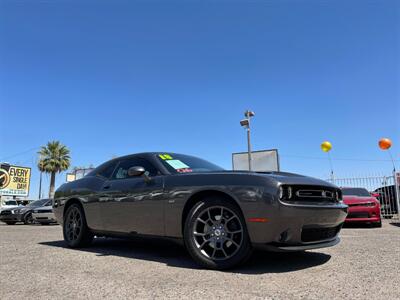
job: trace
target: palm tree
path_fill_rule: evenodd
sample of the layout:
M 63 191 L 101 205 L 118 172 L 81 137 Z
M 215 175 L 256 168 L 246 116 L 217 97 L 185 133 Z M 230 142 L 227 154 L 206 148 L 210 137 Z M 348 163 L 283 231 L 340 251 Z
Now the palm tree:
M 50 173 L 51 177 L 50 179 L 49 198 L 54 198 L 55 179 L 56 173 L 59 173 L 68 169 L 70 165 L 70 153 L 69 149 L 58 141 L 49 141 L 46 146 L 42 146 L 40 151 L 37 153 L 41 156 L 38 163 L 38 167 L 41 172 Z

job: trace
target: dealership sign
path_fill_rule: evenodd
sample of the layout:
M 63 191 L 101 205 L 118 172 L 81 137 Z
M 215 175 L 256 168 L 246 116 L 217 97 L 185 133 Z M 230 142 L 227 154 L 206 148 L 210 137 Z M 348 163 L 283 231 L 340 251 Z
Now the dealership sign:
M 31 168 L 15 166 L 6 164 L 0 164 L 0 195 L 13 196 L 21 196 L 26 197 L 29 195 L 29 191 L 31 172 Z

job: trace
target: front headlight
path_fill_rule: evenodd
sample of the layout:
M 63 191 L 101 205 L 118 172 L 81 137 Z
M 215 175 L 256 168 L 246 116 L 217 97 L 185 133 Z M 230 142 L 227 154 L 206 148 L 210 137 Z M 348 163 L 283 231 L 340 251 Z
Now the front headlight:
M 15 210 L 11 210 L 12 214 L 17 214 L 21 211 L 18 209 L 13 209 Z
M 279 199 L 282 200 L 284 196 L 284 190 L 282 186 L 280 186 L 279 191 Z
M 336 191 L 335 196 L 336 196 L 336 200 L 340 203 L 343 203 L 342 192 L 340 191 Z
M 293 195 L 292 188 L 291 186 L 280 186 L 279 189 L 279 198 L 280 200 L 285 199 L 291 199 Z

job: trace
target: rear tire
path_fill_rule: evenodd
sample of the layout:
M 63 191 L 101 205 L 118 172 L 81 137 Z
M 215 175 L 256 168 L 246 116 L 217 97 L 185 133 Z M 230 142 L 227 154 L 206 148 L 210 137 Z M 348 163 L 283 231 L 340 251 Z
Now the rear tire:
M 14 225 L 17 223 L 15 222 L 4 222 L 8 225 Z
M 185 222 L 184 233 L 184 240 L 186 248 L 194 260 L 205 268 L 222 270 L 232 268 L 245 262 L 251 256 L 252 250 L 245 222 L 242 216 L 240 209 L 229 201 L 219 197 L 209 197 L 195 204 L 189 213 Z
M 94 236 L 91 232 L 87 225 L 85 215 L 82 207 L 78 204 L 75 203 L 68 207 L 64 217 L 63 228 L 63 233 L 64 239 L 69 247 L 73 248 L 77 248 L 89 246 L 92 241 Z

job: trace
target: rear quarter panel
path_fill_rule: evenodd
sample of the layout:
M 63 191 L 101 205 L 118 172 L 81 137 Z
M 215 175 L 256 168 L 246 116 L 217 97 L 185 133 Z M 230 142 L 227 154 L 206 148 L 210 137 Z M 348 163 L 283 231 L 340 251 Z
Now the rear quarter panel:
M 79 201 L 82 205 L 84 210 L 88 227 L 95 230 L 101 228 L 102 224 L 99 208 L 99 196 L 98 192 L 101 188 L 104 182 L 103 178 L 96 177 L 86 177 L 63 185 L 56 191 L 53 206 L 53 211 L 59 223 L 62 225 L 65 206 L 70 201 L 74 199 Z

